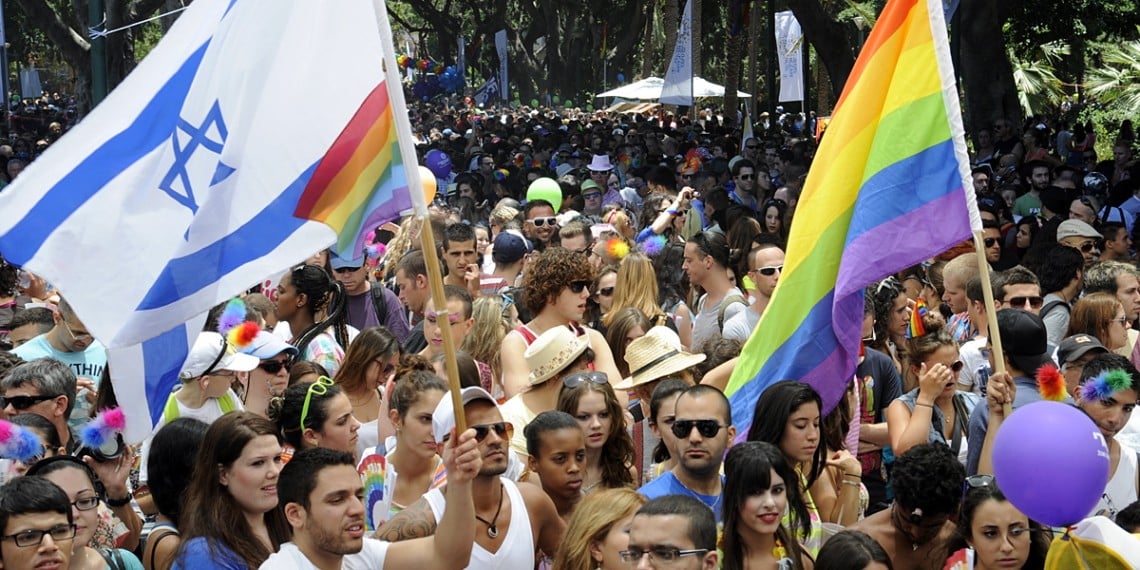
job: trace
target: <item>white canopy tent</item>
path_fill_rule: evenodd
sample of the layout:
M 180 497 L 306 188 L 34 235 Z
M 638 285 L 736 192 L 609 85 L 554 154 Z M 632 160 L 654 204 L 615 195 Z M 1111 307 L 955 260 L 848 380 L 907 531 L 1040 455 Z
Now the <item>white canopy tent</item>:
M 654 101 L 659 99 L 664 85 L 664 80 L 656 77 L 650 77 L 595 95 L 595 98 L 602 98 L 611 97 L 630 100 Z M 723 97 L 725 93 L 725 88 L 699 77 L 693 77 L 693 98 Z M 743 98 L 751 98 L 750 94 L 738 91 L 737 96 Z

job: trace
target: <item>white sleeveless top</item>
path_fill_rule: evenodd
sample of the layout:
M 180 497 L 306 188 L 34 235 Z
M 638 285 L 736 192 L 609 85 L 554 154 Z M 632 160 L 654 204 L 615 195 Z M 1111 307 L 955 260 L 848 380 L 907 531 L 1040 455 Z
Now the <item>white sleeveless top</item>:
M 1125 445 L 1121 445 L 1120 459 L 1116 471 L 1108 483 L 1100 499 L 1090 516 L 1095 515 L 1102 515 L 1114 520 L 1117 513 L 1138 499 L 1137 487 L 1138 483 L 1138 459 L 1136 451 Z
M 535 552 L 533 534 L 524 500 L 515 483 L 508 479 L 500 477 L 511 506 L 511 523 L 506 531 L 506 535 L 497 552 L 493 553 L 486 550 L 476 542 L 473 547 L 468 568 L 474 570 L 498 569 L 511 570 L 535 568 Z M 442 517 L 445 507 L 445 498 L 439 488 L 433 488 L 424 495 L 438 524 Z

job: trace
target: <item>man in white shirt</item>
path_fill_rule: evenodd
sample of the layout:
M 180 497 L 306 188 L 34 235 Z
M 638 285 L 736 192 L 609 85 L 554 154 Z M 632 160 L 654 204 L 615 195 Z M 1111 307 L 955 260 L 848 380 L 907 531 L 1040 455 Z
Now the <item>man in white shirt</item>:
M 771 298 L 782 272 L 785 258 L 784 251 L 773 242 L 756 245 L 749 253 L 749 275 L 755 286 L 755 293 L 747 310 L 742 311 L 725 321 L 723 332 L 724 338 L 746 342 L 752 333 Z
M 281 472 L 278 482 L 279 503 L 294 533 L 292 541 L 284 544 L 259 567 L 263 570 L 288 569 L 360 569 L 407 568 L 460 569 L 468 564 L 474 539 L 475 526 L 469 523 L 474 516 L 471 483 L 483 464 L 473 430 L 468 430 L 458 438 L 459 445 L 447 444 L 444 450 L 444 461 L 449 473 L 447 497 L 448 508 L 433 536 L 394 544 L 365 537 L 363 488 L 351 454 L 324 448 L 314 448 L 299 451 Z

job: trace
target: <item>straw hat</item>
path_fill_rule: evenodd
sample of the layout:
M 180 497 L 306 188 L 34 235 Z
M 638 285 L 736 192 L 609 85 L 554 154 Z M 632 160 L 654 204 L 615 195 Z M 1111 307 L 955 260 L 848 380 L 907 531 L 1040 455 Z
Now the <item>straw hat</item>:
M 531 386 L 541 384 L 574 362 L 589 346 L 588 337 L 579 337 L 574 330 L 567 326 L 558 326 L 547 331 L 540 335 L 527 349 L 524 356 L 531 371 L 528 379 Z
M 626 350 L 625 359 L 632 374 L 615 385 L 614 389 L 630 389 L 684 370 L 706 360 L 706 354 L 691 354 L 681 350 L 681 343 L 677 333 L 665 326 L 657 326 L 650 329 L 645 335 L 630 342 Z

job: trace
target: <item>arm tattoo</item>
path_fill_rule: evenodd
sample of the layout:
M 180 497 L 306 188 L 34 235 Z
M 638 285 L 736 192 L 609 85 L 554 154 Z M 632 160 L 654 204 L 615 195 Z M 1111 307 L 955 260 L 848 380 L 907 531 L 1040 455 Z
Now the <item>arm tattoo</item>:
M 374 533 L 374 538 L 390 542 L 395 542 L 430 536 L 434 534 L 437 524 L 433 513 L 425 500 L 420 499 L 385 523 Z

